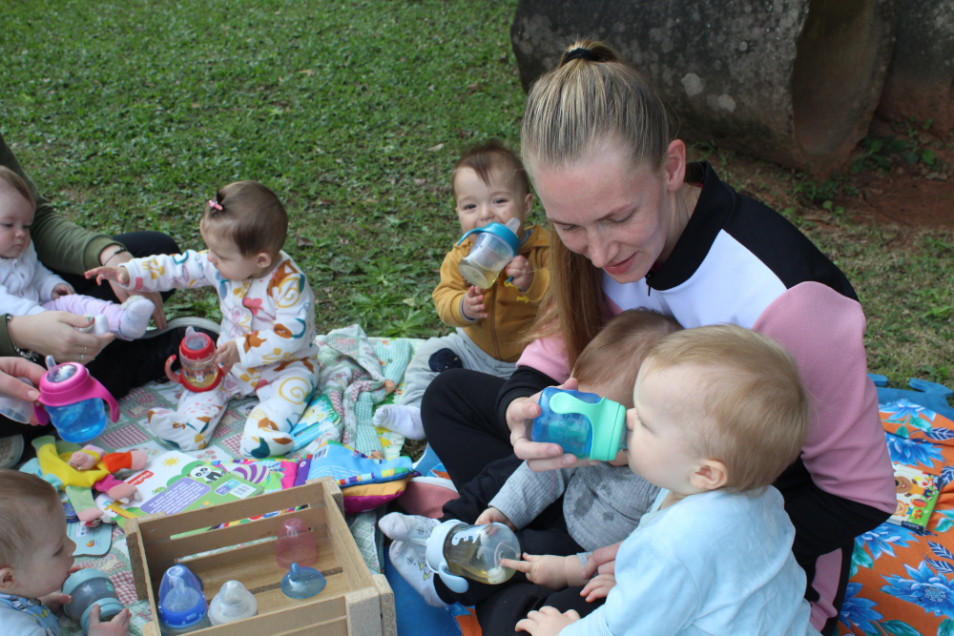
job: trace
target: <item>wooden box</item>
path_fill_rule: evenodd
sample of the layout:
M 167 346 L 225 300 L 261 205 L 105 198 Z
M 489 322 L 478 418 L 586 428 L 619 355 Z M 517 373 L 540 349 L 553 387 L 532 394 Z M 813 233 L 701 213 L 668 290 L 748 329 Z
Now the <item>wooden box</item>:
M 195 631 L 197 635 L 259 636 L 263 634 L 382 635 L 397 634 L 393 593 L 383 575 L 370 572 L 344 519 L 341 493 L 334 479 L 327 477 L 304 485 L 239 501 L 172 515 L 158 515 L 129 520 L 125 528 L 138 599 L 149 601 L 154 619 L 143 628 L 144 636 L 159 635 L 157 594 L 164 571 L 178 562 L 186 565 L 202 580 L 207 600 L 211 601 L 226 580 L 237 579 L 254 594 L 258 603 L 258 615 L 248 619 Z M 312 566 L 321 571 L 328 582 L 317 596 L 303 600 L 287 598 L 281 591 L 280 582 L 286 571 L 278 567 L 275 557 L 275 538 L 281 525 L 290 516 L 300 517 L 311 529 L 318 548 L 318 562 Z M 275 511 L 285 511 L 303 505 L 300 510 L 190 534 L 183 533 L 256 517 Z

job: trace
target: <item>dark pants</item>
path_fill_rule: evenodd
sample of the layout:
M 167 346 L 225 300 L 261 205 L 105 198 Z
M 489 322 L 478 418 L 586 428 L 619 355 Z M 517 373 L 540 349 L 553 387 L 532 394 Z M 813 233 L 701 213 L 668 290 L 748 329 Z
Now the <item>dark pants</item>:
M 115 340 L 102 350 L 96 358 L 86 365 L 91 375 L 100 381 L 117 400 L 124 396 L 134 387 L 165 377 L 163 366 L 166 358 L 176 352 L 184 332 L 184 327 L 155 337 L 133 341 Z M 133 257 L 141 257 L 156 254 L 172 254 L 180 252 L 178 246 L 172 238 L 159 232 L 145 231 L 118 235 L 114 238 L 125 246 Z M 88 281 L 81 275 L 58 272 L 78 293 L 118 302 L 109 284 L 97 286 L 95 281 Z M 30 427 L 0 416 L 0 438 L 20 433 L 28 440 L 40 435 L 54 433 L 52 427 Z M 170 291 L 162 295 L 168 299 Z
M 490 501 L 521 461 L 513 455 L 507 427 L 497 419 L 495 405 L 497 393 L 505 381 L 493 376 L 465 369 L 450 369 L 437 376 L 426 391 L 422 403 L 422 418 L 429 443 L 443 463 L 461 496 L 444 505 L 442 520 L 455 519 L 471 523 L 486 509 Z M 468 592 L 458 594 L 450 590 L 439 577 L 435 577 L 435 589 L 442 600 L 476 606 L 477 617 L 484 634 L 512 633 L 516 623 L 532 610 L 549 604 L 563 611 L 575 609 L 583 616 L 603 603 L 586 603 L 579 595 L 581 587 L 555 591 L 530 583 L 523 574 L 517 573 L 504 584 L 492 586 L 470 581 Z M 523 552 L 534 554 L 570 555 L 583 551 L 569 534 L 563 513 L 562 496 L 547 508 L 530 524 L 516 533 Z

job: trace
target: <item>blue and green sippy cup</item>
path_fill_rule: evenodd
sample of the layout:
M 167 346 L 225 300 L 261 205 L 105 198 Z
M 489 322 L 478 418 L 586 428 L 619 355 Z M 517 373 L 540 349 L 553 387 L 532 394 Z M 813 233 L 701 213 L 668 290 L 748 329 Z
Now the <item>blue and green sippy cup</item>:
M 533 441 L 559 444 L 565 452 L 584 459 L 606 461 L 613 460 L 624 445 L 626 409 L 623 405 L 593 393 L 588 393 L 554 387 L 548 387 L 542 391 L 539 403 L 543 412 L 533 421 L 531 435 Z

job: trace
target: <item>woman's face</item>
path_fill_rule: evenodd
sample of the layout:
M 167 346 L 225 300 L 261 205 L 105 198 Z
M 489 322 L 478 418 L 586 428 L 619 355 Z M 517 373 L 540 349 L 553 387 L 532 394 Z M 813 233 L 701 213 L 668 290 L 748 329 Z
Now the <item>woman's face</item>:
M 681 141 L 673 141 L 661 169 L 655 169 L 645 162 L 634 166 L 622 144 L 610 143 L 590 151 L 577 162 L 564 166 L 530 165 L 537 193 L 559 237 L 568 249 L 585 257 L 620 283 L 634 282 L 644 277 L 655 263 L 665 261 L 684 226 L 676 222 L 676 193 L 682 185 L 685 168 L 685 148 Z

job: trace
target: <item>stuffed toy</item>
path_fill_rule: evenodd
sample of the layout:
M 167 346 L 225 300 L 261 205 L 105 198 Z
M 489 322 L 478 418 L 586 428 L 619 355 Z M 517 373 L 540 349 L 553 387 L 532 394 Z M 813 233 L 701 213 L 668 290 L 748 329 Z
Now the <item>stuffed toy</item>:
M 89 525 L 98 525 L 104 513 L 96 506 L 90 489 L 105 493 L 113 499 L 132 500 L 137 494 L 136 487 L 115 477 L 113 473 L 125 469 L 140 470 L 146 467 L 147 454 L 140 450 L 112 453 L 106 453 L 103 449 L 93 445 L 88 445 L 79 450 L 73 450 L 77 446 L 62 442 L 58 442 L 51 436 L 43 436 L 32 440 L 43 473 L 58 478 L 80 520 Z

